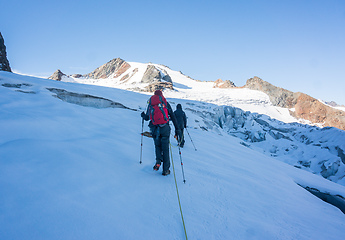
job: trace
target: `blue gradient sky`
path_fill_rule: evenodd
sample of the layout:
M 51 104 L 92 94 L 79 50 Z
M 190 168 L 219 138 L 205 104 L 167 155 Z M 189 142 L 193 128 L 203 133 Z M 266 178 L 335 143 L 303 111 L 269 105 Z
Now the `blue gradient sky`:
M 0 0 L 0 30 L 4 38 L 11 67 L 15 72 L 39 76 L 50 76 L 57 68 L 68 74 L 78 73 L 85 74 L 114 58 L 119 57 L 127 61 L 164 64 L 175 70 L 179 70 L 195 79 L 202 80 L 215 80 L 219 78 L 232 81 L 238 86 L 243 86 L 248 78 L 256 76 L 275 85 L 294 91 L 304 92 L 316 98 L 328 101 L 333 100 L 340 104 L 345 104 L 345 0 L 339 0 L 317 1 L 319 0 L 259 1 L 252 0 L 244 1 L 205 1 L 199 0 L 175 1 L 91 1 L 85 0 L 81 1 L 65 0 L 56 1 L 38 0 L 22 1 L 14 0 L 8 1 Z

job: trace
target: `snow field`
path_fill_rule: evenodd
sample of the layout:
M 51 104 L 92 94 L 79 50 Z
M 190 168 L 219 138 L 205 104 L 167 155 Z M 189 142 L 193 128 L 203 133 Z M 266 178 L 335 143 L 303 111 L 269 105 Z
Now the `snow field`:
M 184 233 L 179 210 L 173 175 L 165 177 L 151 169 L 154 163 L 154 148 L 152 139 L 143 138 L 143 163 L 139 164 L 141 123 L 140 112 L 115 108 L 98 109 L 67 103 L 55 97 L 45 88 L 52 87 L 104 97 L 136 109 L 144 109 L 149 96 L 122 90 L 37 79 L 0 72 L 0 238 L 2 239 L 184 239 Z M 345 187 L 273 159 L 239 144 L 240 140 L 225 134 L 221 136 L 215 131 L 205 131 L 193 128 L 198 125 L 191 120 L 189 131 L 198 150 L 194 150 L 187 133 L 185 147 L 182 151 L 186 183 L 183 183 L 179 156 L 175 140 L 171 137 L 173 156 L 183 212 L 189 239 L 344 239 L 345 215 L 338 209 L 318 199 L 302 188 L 297 183 L 345 196 Z M 18 89 L 1 86 L 4 83 L 28 83 L 32 86 L 19 88 L 35 91 L 36 95 L 16 91 Z M 189 113 L 189 120 L 198 119 Z M 171 99 L 174 103 L 180 100 Z

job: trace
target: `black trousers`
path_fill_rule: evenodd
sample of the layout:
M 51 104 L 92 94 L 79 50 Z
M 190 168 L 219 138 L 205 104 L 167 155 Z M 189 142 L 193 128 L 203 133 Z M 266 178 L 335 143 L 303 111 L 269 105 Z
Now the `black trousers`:
M 179 133 L 177 133 L 177 138 L 178 144 L 181 146 L 179 147 L 183 147 L 185 142 L 184 137 L 184 129 L 182 129 L 184 128 L 180 129 Z
M 152 127 L 151 132 L 152 135 L 154 140 L 156 157 L 156 163 L 161 164 L 162 161 L 163 163 L 163 171 L 165 171 L 169 170 L 170 166 L 169 148 L 170 140 L 170 135 L 171 129 L 168 123 L 162 126 L 156 126 Z

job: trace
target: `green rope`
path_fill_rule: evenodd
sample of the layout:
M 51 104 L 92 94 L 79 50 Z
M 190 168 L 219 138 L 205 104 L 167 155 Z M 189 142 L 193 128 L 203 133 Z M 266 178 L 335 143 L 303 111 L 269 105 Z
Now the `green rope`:
M 171 145 L 170 143 L 170 150 L 172 163 L 174 176 L 175 183 L 177 194 L 178 200 L 180 211 L 181 216 L 184 229 L 184 233 L 185 233 L 186 240 L 188 240 L 185 224 L 183 216 L 182 209 L 180 201 L 179 193 L 177 183 L 175 172 L 174 164 L 173 159 Z

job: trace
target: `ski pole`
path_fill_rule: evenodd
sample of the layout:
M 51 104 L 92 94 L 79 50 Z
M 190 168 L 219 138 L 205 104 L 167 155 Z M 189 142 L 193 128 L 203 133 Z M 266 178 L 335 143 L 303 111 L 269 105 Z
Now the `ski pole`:
M 143 143 L 143 130 L 144 124 L 144 120 L 142 117 L 142 121 L 141 134 L 141 145 L 140 160 L 140 165 L 142 162 L 142 157 Z
M 187 129 L 188 128 L 185 128 L 187 132 L 192 143 L 194 147 L 195 151 L 197 151 L 197 150 L 190 135 Z

